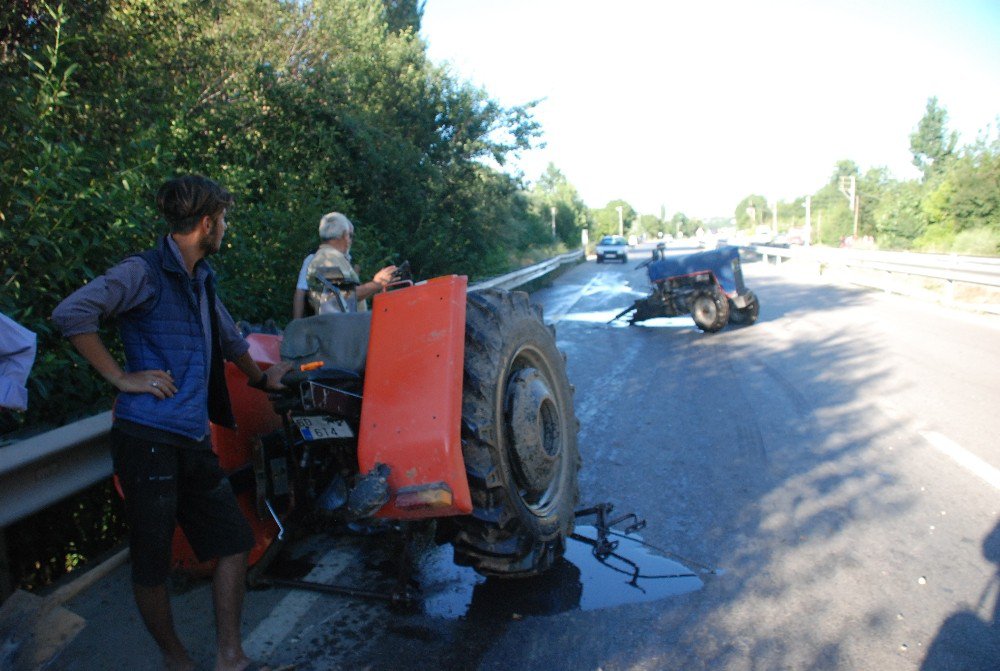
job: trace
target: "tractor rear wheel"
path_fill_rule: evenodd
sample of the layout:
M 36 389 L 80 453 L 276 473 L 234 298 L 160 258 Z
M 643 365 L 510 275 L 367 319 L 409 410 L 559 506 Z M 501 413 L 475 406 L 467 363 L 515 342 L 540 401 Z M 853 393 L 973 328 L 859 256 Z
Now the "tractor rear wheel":
M 759 302 L 756 296 L 753 292 L 749 292 L 745 308 L 736 308 L 730 305 L 730 309 L 729 322 L 736 325 L 753 325 L 757 320 L 759 312 Z
M 717 286 L 713 286 L 696 290 L 692 295 L 689 302 L 689 308 L 696 325 L 703 331 L 711 333 L 719 331 L 727 324 L 729 317 L 729 306 L 728 299 Z
M 470 566 L 483 575 L 516 577 L 535 575 L 549 568 L 565 551 L 565 538 L 574 531 L 574 511 L 578 502 L 578 473 L 580 462 L 577 444 L 578 423 L 573 408 L 573 390 L 567 379 L 564 358 L 555 345 L 554 331 L 543 323 L 540 308 L 531 305 L 526 293 L 489 290 L 468 293 L 463 394 L 463 450 L 474 509 L 471 515 L 455 519 L 458 529 L 453 539 L 455 563 Z

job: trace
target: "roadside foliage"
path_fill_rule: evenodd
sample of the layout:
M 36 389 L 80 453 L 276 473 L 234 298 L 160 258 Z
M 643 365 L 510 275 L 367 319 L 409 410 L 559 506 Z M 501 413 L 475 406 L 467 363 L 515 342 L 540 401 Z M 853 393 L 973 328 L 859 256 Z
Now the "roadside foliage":
M 959 147 L 957 133 L 947 130 L 947 111 L 931 96 L 922 117 L 908 137 L 914 165 L 922 175 L 916 179 L 895 179 L 885 167 L 874 167 L 863 172 L 853 160 L 838 160 L 827 182 L 809 195 L 811 243 L 832 246 L 859 244 L 871 248 L 971 255 L 1000 256 L 1000 122 L 983 130 L 973 143 Z M 769 238 L 777 220 L 777 234 L 795 241 L 805 235 L 807 196 L 776 202 L 766 194 L 751 193 L 737 203 L 731 217 L 702 220 L 689 218 L 683 212 L 638 215 L 625 201 L 617 200 L 590 211 L 590 237 L 618 233 L 617 207 L 623 207 L 625 235 L 654 236 L 665 234 L 691 236 L 733 227 L 751 241 L 763 229 Z M 857 206 L 857 230 L 849 190 L 850 179 L 854 178 Z M 900 128 L 900 141 L 906 139 L 905 130 Z
M 814 243 L 837 246 L 854 235 L 855 215 L 848 198 L 841 189 L 841 179 L 854 177 L 858 202 L 857 233 L 858 238 L 870 237 L 880 249 L 993 256 L 1000 254 L 1000 128 L 986 128 L 972 144 L 959 147 L 957 134 L 947 130 L 947 112 L 933 96 L 927 102 L 924 114 L 909 137 L 913 163 L 921 172 L 920 179 L 900 180 L 893 178 L 884 167 L 871 168 L 863 173 L 852 160 L 838 161 L 828 182 L 811 195 L 812 239 Z M 778 202 L 779 232 L 805 226 L 805 196 L 792 201 Z M 738 228 L 753 230 L 747 212 L 750 201 L 757 204 L 758 223 L 771 224 L 771 205 L 760 195 L 750 196 L 737 206 L 734 214 Z
M 28 426 L 53 426 L 108 406 L 110 390 L 52 329 L 47 316 L 62 297 L 126 256 L 150 246 L 165 230 L 154 209 L 153 196 L 163 180 L 189 171 L 213 177 L 236 195 L 223 252 L 212 259 L 224 299 L 235 317 L 256 324 L 272 318 L 282 325 L 290 315 L 295 279 L 303 257 L 315 248 L 317 222 L 326 211 L 342 210 L 356 223 L 358 237 L 352 253 L 366 275 L 387 264 L 408 259 L 417 279 L 452 272 L 481 277 L 504 273 L 532 246 L 551 245 L 548 210 L 535 205 L 518 180 L 496 169 L 540 135 L 529 104 L 507 109 L 429 60 L 418 32 L 422 4 L 416 0 L 75 0 L 71 2 L 16 0 L 0 8 L 0 80 L 6 103 L 0 107 L 0 251 L 3 270 L 0 310 L 39 334 L 39 352 L 29 384 L 29 410 L 24 416 L 4 415 L 0 435 Z

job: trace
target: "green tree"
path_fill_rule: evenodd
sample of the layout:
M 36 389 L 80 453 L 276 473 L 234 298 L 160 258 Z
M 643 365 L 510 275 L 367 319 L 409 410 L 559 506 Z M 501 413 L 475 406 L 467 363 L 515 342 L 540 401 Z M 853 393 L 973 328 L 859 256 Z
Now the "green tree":
M 28 422 L 57 421 L 107 401 L 108 389 L 49 327 L 47 317 L 59 299 L 129 253 L 148 246 L 164 232 L 151 203 L 161 181 L 184 171 L 214 176 L 238 196 L 223 254 L 212 260 L 220 274 L 220 290 L 235 316 L 255 322 L 286 317 L 293 282 L 302 258 L 316 245 L 316 224 L 323 212 L 344 210 L 359 227 L 355 258 L 366 269 L 408 258 L 418 278 L 452 272 L 484 276 L 508 270 L 542 226 L 518 180 L 491 167 L 530 147 L 540 132 L 529 106 L 506 107 L 430 62 L 417 32 L 423 3 L 404 0 L 175 0 L 81 0 L 56 6 L 37 0 L 21 0 L 0 10 L 0 85 L 11 94 L 0 110 L 0 251 L 4 271 L 0 308 L 40 334 L 40 352 L 31 380 Z M 559 230 L 568 240 L 584 222 L 577 203 Z
M 649 214 L 641 214 L 638 218 L 631 232 L 637 235 L 645 235 L 648 237 L 655 237 L 658 232 L 666 232 L 668 226 L 660 217 Z
M 827 184 L 814 193 L 811 198 L 813 241 L 824 244 L 836 244 L 854 232 L 854 214 L 848 199 L 843 192 L 847 178 L 854 177 L 859 207 L 858 235 L 873 235 L 880 247 L 928 251 L 991 255 L 1000 254 L 1000 137 L 989 130 L 969 146 L 956 151 L 957 135 L 947 131 L 947 115 L 934 98 L 929 98 L 924 118 L 910 137 L 915 164 L 924 172 L 921 180 L 901 181 L 894 180 L 885 168 L 873 168 L 862 174 L 857 164 L 849 159 L 838 161 Z M 771 214 L 756 204 L 765 202 L 762 196 L 744 198 L 736 208 L 736 222 L 741 229 L 752 227 L 752 219 L 766 224 Z M 798 224 L 802 201 L 798 199 L 791 203 L 779 203 L 779 226 Z M 754 203 L 753 218 L 746 213 L 750 203 Z
M 937 97 L 931 97 L 927 101 L 924 115 L 919 122 L 916 129 L 910 136 L 910 146 L 913 157 L 913 164 L 921 170 L 926 181 L 934 172 L 941 169 L 949 158 L 953 155 L 957 140 L 957 133 L 947 131 L 947 112 L 944 107 L 939 107 Z
M 778 215 L 778 229 L 779 233 L 784 233 L 793 228 L 799 228 L 803 226 L 805 222 L 805 197 L 801 197 L 788 201 L 779 201 L 777 205 Z
M 922 186 L 919 210 L 927 225 L 913 242 L 915 248 L 927 251 L 993 255 L 1000 251 L 1000 157 L 997 141 L 990 143 L 981 140 L 951 159 L 944 168 L 935 172 Z
M 734 216 L 738 230 L 748 231 L 753 232 L 756 227 L 770 221 L 772 211 L 765 196 L 757 194 L 751 194 L 740 201 L 734 212 Z
M 601 209 L 591 209 L 591 222 L 590 237 L 592 241 L 596 241 L 599 237 L 606 235 L 618 235 L 620 228 L 626 233 L 630 224 L 636 219 L 637 213 L 625 200 L 612 200 Z M 620 220 L 619 216 L 618 207 L 622 208 Z
M 840 185 L 843 178 L 853 177 L 858 178 L 861 173 L 860 169 L 854 161 L 848 159 L 838 160 L 830 179 L 830 184 Z
M 909 249 L 914 241 L 925 230 L 927 223 L 920 206 L 921 184 L 915 181 L 892 182 L 886 184 L 882 190 L 880 198 L 872 209 L 871 215 L 875 236 L 881 246 L 888 248 Z
M 975 229 L 991 229 L 1000 231 L 1000 135 L 990 143 L 984 138 L 962 151 L 945 170 L 946 181 L 951 185 L 947 201 L 947 206 L 955 222 L 957 232 Z
M 419 31 L 425 4 L 425 0 L 383 0 L 385 11 L 385 21 L 390 32 L 398 32 L 404 30 L 410 30 L 415 34 Z
M 699 228 L 703 228 L 702 222 L 697 219 L 692 219 L 682 212 L 677 212 L 672 217 L 670 223 L 670 233 L 687 237 L 694 236 Z
M 576 189 L 553 163 L 549 163 L 545 171 L 539 178 L 532 191 L 532 212 L 542 221 L 549 222 L 549 239 L 551 239 L 551 208 L 555 208 L 556 239 L 569 247 L 578 247 L 581 239 L 581 231 L 588 228 L 590 222 L 588 209 L 580 197 Z

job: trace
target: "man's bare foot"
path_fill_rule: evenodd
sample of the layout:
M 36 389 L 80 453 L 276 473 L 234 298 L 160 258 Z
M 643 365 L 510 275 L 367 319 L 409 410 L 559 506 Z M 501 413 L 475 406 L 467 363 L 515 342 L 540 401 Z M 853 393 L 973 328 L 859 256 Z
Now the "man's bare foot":
M 196 664 L 186 653 L 182 657 L 163 655 L 164 668 L 168 671 L 194 671 Z
M 243 656 L 237 659 L 225 659 L 221 656 L 216 659 L 215 671 L 271 671 L 271 667 L 258 664 Z

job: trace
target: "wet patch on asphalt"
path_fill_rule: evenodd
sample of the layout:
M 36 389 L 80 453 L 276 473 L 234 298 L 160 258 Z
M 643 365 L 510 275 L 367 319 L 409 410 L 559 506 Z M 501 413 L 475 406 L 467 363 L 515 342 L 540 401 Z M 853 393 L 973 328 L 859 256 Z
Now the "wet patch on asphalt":
M 422 594 L 423 612 L 433 617 L 507 620 L 528 615 L 550 615 L 572 610 L 592 610 L 664 599 L 700 589 L 703 583 L 696 573 L 681 564 L 658 553 L 636 535 L 615 537 L 619 544 L 614 553 L 602 561 L 593 555 L 591 544 L 568 538 L 565 556 L 549 571 L 539 576 L 514 580 L 483 577 L 466 568 L 456 566 L 452 563 L 450 547 L 442 546 L 424 557 L 419 572 Z M 576 534 L 592 539 L 597 535 L 593 526 L 577 526 Z

